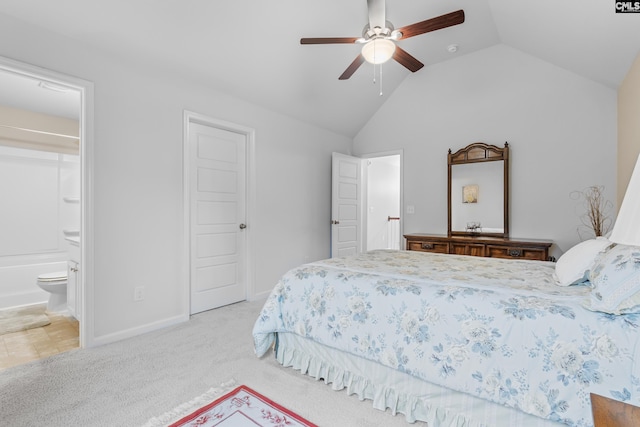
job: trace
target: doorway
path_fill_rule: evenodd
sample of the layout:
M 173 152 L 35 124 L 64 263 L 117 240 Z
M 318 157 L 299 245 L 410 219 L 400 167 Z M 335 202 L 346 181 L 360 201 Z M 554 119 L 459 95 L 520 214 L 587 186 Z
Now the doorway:
M 401 235 L 400 231 L 401 211 L 400 197 L 401 193 L 401 175 L 400 171 L 401 163 L 401 154 L 392 154 L 383 156 L 367 158 L 366 187 L 367 194 L 366 199 L 366 221 L 367 227 L 365 247 L 367 251 L 378 249 L 392 249 L 399 250 L 401 246 Z
M 358 157 L 337 153 L 332 154 L 331 236 L 331 257 L 345 256 L 376 249 L 403 249 L 402 220 L 401 210 L 403 194 L 402 168 L 403 152 L 398 150 L 389 152 L 368 154 Z
M 31 112 L 35 115 L 58 117 L 76 120 L 75 146 L 76 154 L 69 154 L 69 142 L 73 137 L 64 132 L 20 125 L 19 119 L 11 124 L 6 114 L 3 125 L 5 132 L 3 144 L 17 150 L 50 153 L 57 153 L 61 165 L 60 181 L 70 177 L 67 165 L 69 156 L 75 156 L 71 164 L 75 163 L 77 172 L 73 172 L 78 190 L 72 194 L 57 194 L 59 206 L 58 216 L 63 217 L 62 211 L 73 211 L 78 219 L 73 221 L 74 227 L 66 227 L 63 220 L 58 226 L 59 242 L 56 247 L 48 247 L 38 253 L 37 249 L 33 251 L 36 259 L 40 258 L 46 260 L 66 252 L 65 242 L 75 241 L 73 260 L 69 258 L 59 260 L 67 271 L 68 283 L 72 289 L 70 301 L 73 306 L 73 314 L 79 322 L 78 340 L 80 348 L 91 346 L 93 306 L 92 297 L 92 280 L 93 262 L 88 248 L 93 236 L 91 176 L 93 155 L 92 134 L 93 126 L 91 112 L 93 108 L 93 84 L 81 79 L 5 58 L 0 56 L 0 104 L 11 111 Z M 30 297 L 27 291 L 22 300 L 17 300 L 16 305 L 29 305 Z M 26 139 L 18 134 L 33 136 Z M 20 142 L 26 140 L 27 144 L 21 146 Z M 25 259 L 24 252 L 20 256 Z M 32 281 L 34 287 L 36 277 Z

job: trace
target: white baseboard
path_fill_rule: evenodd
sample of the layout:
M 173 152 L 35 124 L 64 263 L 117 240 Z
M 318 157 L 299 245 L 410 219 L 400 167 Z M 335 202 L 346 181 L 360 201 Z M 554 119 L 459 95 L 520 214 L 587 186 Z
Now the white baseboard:
M 98 337 L 93 337 L 89 343 L 85 343 L 85 347 L 94 347 L 112 343 L 144 334 L 188 321 L 190 317 L 187 315 L 179 315 L 137 327 Z
M 248 298 L 249 301 L 264 300 L 271 294 L 271 290 L 267 291 L 266 291 L 255 294 Z

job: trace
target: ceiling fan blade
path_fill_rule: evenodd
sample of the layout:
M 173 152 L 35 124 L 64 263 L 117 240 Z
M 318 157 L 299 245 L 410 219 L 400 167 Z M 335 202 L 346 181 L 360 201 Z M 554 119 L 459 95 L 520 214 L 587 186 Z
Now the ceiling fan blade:
M 360 54 L 356 58 L 347 68 L 339 78 L 339 80 L 345 80 L 350 78 L 355 72 L 365 61 L 364 57 Z
M 301 44 L 344 44 L 355 43 L 358 37 L 330 37 L 328 38 L 301 38 L 300 41 Z
M 465 21 L 465 15 L 463 10 L 460 10 L 453 12 L 423 21 L 403 27 L 397 30 L 402 33 L 402 36 L 397 39 L 400 40 L 437 30 L 460 24 Z
M 385 0 L 367 0 L 368 11 L 369 19 L 369 28 L 372 29 L 378 27 L 382 29 L 386 28 L 385 4 Z
M 412 72 L 416 72 L 425 65 L 404 50 L 397 46 L 393 56 L 393 59 L 405 67 Z

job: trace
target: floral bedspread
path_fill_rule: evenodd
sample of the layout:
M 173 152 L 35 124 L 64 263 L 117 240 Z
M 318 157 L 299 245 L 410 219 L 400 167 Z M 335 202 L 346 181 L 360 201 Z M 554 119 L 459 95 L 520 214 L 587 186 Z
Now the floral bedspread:
M 589 394 L 594 393 L 640 405 L 640 370 L 634 361 L 640 362 L 640 317 L 636 314 L 618 316 L 586 310 L 580 303 L 590 293 L 587 285 L 560 287 L 553 283 L 554 263 L 424 253 L 413 251 L 380 250 L 343 258 L 335 258 L 303 265 L 290 271 L 277 283 L 256 321 L 253 332 L 256 354 L 262 357 L 272 346 L 277 332 L 292 332 L 331 347 L 355 354 L 431 382 L 515 408 L 537 416 L 574 426 L 592 426 Z

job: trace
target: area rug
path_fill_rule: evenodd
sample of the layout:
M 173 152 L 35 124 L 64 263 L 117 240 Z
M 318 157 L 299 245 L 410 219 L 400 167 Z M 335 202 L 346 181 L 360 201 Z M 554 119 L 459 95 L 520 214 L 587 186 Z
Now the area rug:
M 49 325 L 52 321 L 45 315 L 46 305 L 41 305 L 37 305 L 15 308 L 6 309 L 0 310 L 0 335 L 21 331 L 44 326 Z
M 212 389 L 203 395 L 159 417 L 151 419 L 144 427 L 166 426 L 171 427 L 240 427 L 253 426 L 268 427 L 317 427 L 316 425 L 243 384 L 219 397 L 212 397 L 220 394 L 221 389 Z

